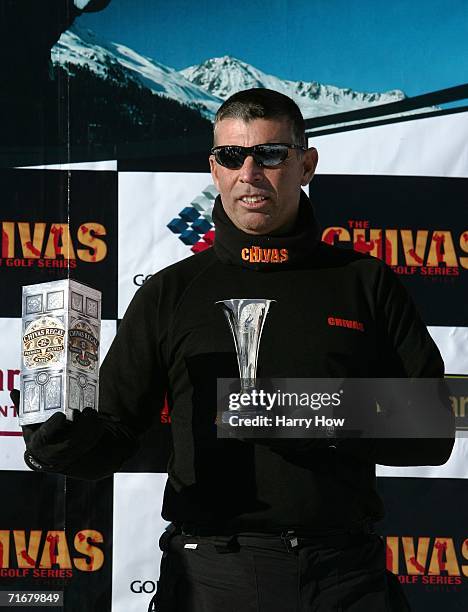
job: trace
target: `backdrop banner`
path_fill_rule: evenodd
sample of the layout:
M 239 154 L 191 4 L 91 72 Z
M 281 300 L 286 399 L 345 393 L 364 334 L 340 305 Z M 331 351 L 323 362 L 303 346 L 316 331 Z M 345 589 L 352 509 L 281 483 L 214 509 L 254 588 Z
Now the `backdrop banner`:
M 0 281 L 3 290 L 0 305 L 0 317 L 21 317 L 21 286 L 69 277 L 94 287 L 102 292 L 102 319 L 115 319 L 117 304 L 117 172 L 109 172 L 12 169 L 0 170 L 0 188 L 2 192 L 2 204 L 0 218 L 1 234 Z
M 321 175 L 312 180 L 309 193 L 315 205 L 322 228 L 322 240 L 327 243 L 347 247 L 382 259 L 395 271 L 413 296 L 421 316 L 427 325 L 441 326 L 466 325 L 466 288 L 468 281 L 468 221 L 460 212 L 464 206 L 468 185 L 468 178 L 413 177 L 409 176 Z
M 154 594 L 159 576 L 159 567 L 161 552 L 158 545 L 159 539 L 168 523 L 161 518 L 161 510 L 166 474 L 148 473 L 132 474 L 122 473 L 114 476 L 114 530 L 112 612 L 146 612 L 149 602 Z
M 320 164 L 308 191 L 321 225 L 322 241 L 380 258 L 390 265 L 412 296 L 445 361 L 447 376 L 468 377 L 468 227 L 465 204 L 468 187 L 468 108 L 439 108 L 448 100 L 447 93 L 414 106 L 396 82 L 388 91 L 366 92 L 340 86 L 312 80 L 322 63 L 315 53 L 297 53 L 299 42 L 308 41 L 309 15 L 322 24 L 324 17 L 305 3 L 297 3 L 294 27 L 305 28 L 293 45 L 276 6 L 272 5 L 267 27 L 282 24 L 276 40 L 282 57 L 275 59 L 271 48 L 261 60 L 262 45 L 252 45 L 250 62 L 231 56 L 230 42 L 243 54 L 245 21 L 223 17 L 220 56 L 202 60 L 197 45 L 185 41 L 216 42 L 220 37 L 212 35 L 220 2 L 203 9 L 185 3 L 182 18 L 172 22 L 173 12 L 182 9 L 147 0 L 131 3 L 114 0 L 27 0 L 0 5 L 0 24 L 4 79 L 0 100 L 0 187 L 2 195 L 0 210 L 0 486 L 6 500 L 0 507 L 0 590 L 64 590 L 66 612 L 145 612 L 157 586 L 161 553 L 157 542 L 166 525 L 161 510 L 172 444 L 169 405 L 155 406 L 153 425 L 142 435 L 139 449 L 114 477 L 88 483 L 53 474 L 33 473 L 23 464 L 24 442 L 8 392 L 19 385 L 21 328 L 21 285 L 71 277 L 102 291 L 101 363 L 135 292 L 153 275 L 164 268 L 213 246 L 215 235 L 211 214 L 217 192 L 209 172 L 208 155 L 213 142 L 212 123 L 219 105 L 235 91 L 254 86 L 274 88 L 295 98 L 305 116 L 309 143 L 318 149 Z M 454 612 L 468 610 L 468 535 L 462 513 L 468 502 L 468 438 L 460 434 L 450 459 L 445 466 L 399 467 L 377 466 L 378 486 L 388 513 L 376 529 L 385 538 L 387 567 L 401 581 L 414 610 Z M 344 20 L 327 5 L 327 27 L 314 28 L 314 37 L 323 30 L 341 54 L 349 31 L 357 42 L 351 22 L 358 10 Z M 360 76 L 372 72 L 369 62 L 383 66 L 391 56 L 381 35 L 374 54 L 367 48 L 364 68 L 352 59 Z M 375 23 L 360 37 L 368 42 L 384 19 L 384 7 L 371 2 L 365 9 Z M 466 417 L 468 397 L 454 392 L 451 404 L 456 415 Z M 408 7 L 398 29 L 402 48 L 410 48 L 403 27 L 416 17 Z M 451 37 L 461 13 L 455 6 L 446 22 Z M 419 32 L 431 11 L 416 5 Z M 157 56 L 169 32 L 170 51 L 162 62 Z M 284 57 L 296 74 L 278 76 Z M 440 62 L 449 41 L 433 47 Z M 250 3 L 253 16 L 265 9 Z M 285 32 L 290 56 L 284 54 Z M 231 10 L 244 10 L 238 2 Z
M 0 505 L 0 573 L 2 590 L 27 591 L 62 591 L 64 595 L 64 609 L 71 612 L 100 612 L 110 609 L 112 562 L 112 520 L 113 488 L 112 477 L 93 483 L 74 480 L 58 475 L 8 471 L 1 474 L 2 491 L 9 503 Z
M 386 546 L 387 569 L 397 575 L 414 611 L 424 610 L 437 611 L 444 610 L 460 612 L 466 608 L 468 581 L 468 538 L 463 509 L 468 502 L 468 491 L 464 480 L 425 479 L 411 478 L 378 478 L 378 486 L 386 507 L 386 518 L 378 526 L 378 531 L 385 538 Z

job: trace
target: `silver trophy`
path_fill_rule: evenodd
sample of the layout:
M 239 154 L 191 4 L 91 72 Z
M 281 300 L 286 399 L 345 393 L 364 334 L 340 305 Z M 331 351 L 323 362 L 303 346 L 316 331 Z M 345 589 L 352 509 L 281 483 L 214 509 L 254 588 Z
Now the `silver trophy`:
M 248 393 L 255 388 L 256 382 L 257 361 L 261 336 L 270 305 L 276 300 L 260 299 L 229 299 L 216 302 L 216 304 L 220 304 L 226 317 L 233 336 L 238 363 L 240 378 L 240 393 Z M 255 412 L 251 409 L 247 410 L 243 408 L 235 411 L 249 414 Z

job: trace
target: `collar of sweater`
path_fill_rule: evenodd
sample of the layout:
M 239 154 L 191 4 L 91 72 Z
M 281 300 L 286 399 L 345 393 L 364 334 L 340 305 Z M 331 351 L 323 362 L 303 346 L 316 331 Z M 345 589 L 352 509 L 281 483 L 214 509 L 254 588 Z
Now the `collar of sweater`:
M 298 213 L 295 225 L 289 234 L 281 235 L 252 235 L 239 230 L 228 217 L 223 207 L 220 196 L 216 198 L 213 209 L 212 217 L 215 227 L 215 234 L 214 249 L 218 258 L 223 262 L 261 271 L 278 270 L 299 266 L 307 260 L 316 247 L 319 240 L 319 228 L 314 213 L 312 204 L 306 194 L 301 190 Z

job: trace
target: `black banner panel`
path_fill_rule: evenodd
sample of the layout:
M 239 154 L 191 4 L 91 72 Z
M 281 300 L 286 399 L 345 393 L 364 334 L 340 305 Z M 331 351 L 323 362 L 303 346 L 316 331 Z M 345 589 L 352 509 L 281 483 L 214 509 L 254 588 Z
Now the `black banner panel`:
M 3 497 L 9 502 L 0 506 L 0 590 L 17 591 L 45 591 L 64 592 L 64 608 L 69 612 L 105 612 L 111 608 L 112 553 L 112 528 L 113 488 L 112 477 L 93 483 L 69 479 L 59 475 L 24 472 L 3 472 L 1 477 Z
M 468 507 L 468 489 L 464 479 L 401 478 L 378 478 L 378 487 L 386 506 L 386 518 L 378 526 L 378 532 L 384 536 L 386 544 L 387 569 L 397 575 L 414 612 L 465 612 L 468 608 L 468 533 L 464 510 Z
M 0 317 L 21 317 L 21 286 L 70 277 L 102 291 L 104 298 L 102 304 L 102 319 L 117 319 L 117 173 L 103 171 L 15 170 L 0 170 L 0 187 L 2 195 L 0 222 L 1 227 L 0 280 L 2 288 L 2 298 L 0 302 Z
M 381 258 L 397 273 L 412 295 L 426 325 L 466 325 L 467 309 L 468 255 L 468 220 L 464 214 L 468 189 L 468 179 L 443 178 L 435 177 L 351 175 L 320 175 L 315 177 L 310 186 L 310 196 L 316 207 L 318 218 L 322 228 L 322 239 L 328 243 L 350 248 Z

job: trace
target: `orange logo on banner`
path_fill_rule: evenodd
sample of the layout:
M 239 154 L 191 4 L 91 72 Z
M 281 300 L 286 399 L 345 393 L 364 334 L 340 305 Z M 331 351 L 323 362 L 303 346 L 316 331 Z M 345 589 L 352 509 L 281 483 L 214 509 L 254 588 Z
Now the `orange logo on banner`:
M 90 529 L 82 529 L 76 533 L 73 539 L 73 549 L 82 556 L 71 556 L 70 552 L 72 548 L 69 544 L 64 530 L 55 530 L 45 532 L 41 530 L 32 530 L 28 532 L 24 530 L 0 530 L 0 577 L 14 578 L 28 576 L 36 578 L 63 578 L 72 577 L 73 567 L 80 571 L 87 572 L 93 572 L 99 570 L 104 562 L 104 554 L 102 550 L 97 544 L 103 544 L 103 535 L 98 531 Z M 10 547 L 13 548 L 15 563 L 10 566 Z
M 2 221 L 1 226 L 1 255 L 0 264 L 9 267 L 31 267 L 35 265 L 39 267 L 57 268 L 66 267 L 76 267 L 76 260 L 93 263 L 101 261 L 107 256 L 107 246 L 102 237 L 106 235 L 106 229 L 101 223 L 89 222 L 80 225 L 75 236 L 71 234 L 69 224 L 65 223 L 25 222 Z
M 413 584 L 418 582 L 428 585 L 461 585 L 463 578 L 468 577 L 468 554 L 468 539 L 464 540 L 458 550 L 453 538 L 447 537 L 436 537 L 386 536 L 386 561 L 387 569 L 399 577 L 400 582 Z M 400 563 L 403 557 L 404 563 Z
M 348 227 L 332 226 L 325 229 L 322 234 L 322 240 L 330 245 L 339 242 L 350 242 L 356 251 L 369 254 L 383 260 L 398 273 L 407 275 L 420 274 L 426 276 L 458 276 L 460 272 L 459 268 L 468 269 L 468 249 L 468 230 L 462 231 L 459 236 L 454 236 L 450 230 L 434 230 L 420 229 L 416 231 L 408 229 L 389 229 L 371 228 L 369 221 L 349 220 Z M 399 248 L 403 256 L 403 260 L 399 256 Z

